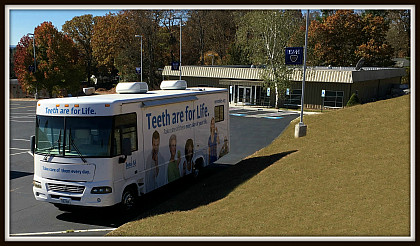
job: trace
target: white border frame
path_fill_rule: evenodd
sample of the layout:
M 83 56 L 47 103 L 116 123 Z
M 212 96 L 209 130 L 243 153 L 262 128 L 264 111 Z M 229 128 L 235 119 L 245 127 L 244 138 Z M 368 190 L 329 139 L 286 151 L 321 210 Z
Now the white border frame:
M 370 4 L 364 5 L 307 5 L 303 6 L 289 5 L 282 5 L 277 5 L 5 5 L 5 92 L 5 100 L 4 104 L 5 114 L 5 199 L 5 241 L 99 241 L 208 241 L 358 241 L 415 241 L 415 19 L 416 15 L 415 10 L 415 5 L 374 5 Z M 9 167 L 10 159 L 8 154 L 10 147 L 9 142 L 10 136 L 9 93 L 10 89 L 9 77 L 10 66 L 9 61 L 9 44 L 10 10 L 65 10 L 109 10 L 109 11 L 128 9 L 227 9 L 334 9 L 351 9 L 355 10 L 378 9 L 407 9 L 411 10 L 411 50 L 410 73 L 411 77 L 410 88 L 410 131 L 411 135 L 410 140 L 411 147 L 410 160 L 411 164 L 410 175 L 411 192 L 410 201 L 411 214 L 410 233 L 410 237 L 128 237 L 66 237 L 65 239 L 58 237 L 10 237 L 10 216 L 9 212 L 10 200 L 10 195 L 9 190 L 10 186 L 10 172 Z M 35 232 L 31 235 L 38 235 Z M 52 234 L 47 232 L 44 234 Z

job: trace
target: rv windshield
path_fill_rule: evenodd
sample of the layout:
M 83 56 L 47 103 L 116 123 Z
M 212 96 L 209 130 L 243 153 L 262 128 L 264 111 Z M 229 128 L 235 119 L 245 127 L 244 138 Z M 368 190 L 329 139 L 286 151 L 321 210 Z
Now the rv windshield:
M 65 117 L 43 116 L 37 116 L 36 123 L 36 153 L 49 155 L 75 157 L 107 157 L 111 156 L 111 137 L 113 117 Z

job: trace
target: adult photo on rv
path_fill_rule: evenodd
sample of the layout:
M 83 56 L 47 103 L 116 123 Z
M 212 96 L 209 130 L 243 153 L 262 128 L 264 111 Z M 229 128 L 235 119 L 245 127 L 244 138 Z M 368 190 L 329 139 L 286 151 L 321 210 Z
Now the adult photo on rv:
M 160 136 L 159 131 L 155 130 L 152 136 L 152 152 L 149 156 L 146 161 L 146 188 L 147 192 L 151 191 L 165 184 L 166 184 L 166 171 L 164 167 L 164 162 L 163 155 L 159 152 L 160 140 Z
M 210 136 L 208 141 L 209 151 L 209 163 L 211 164 L 215 162 L 218 158 L 217 157 L 217 147 L 220 142 L 219 140 L 217 127 L 215 125 L 215 119 L 216 118 L 212 117 L 210 127 Z
M 177 152 L 176 146 L 177 142 L 176 135 L 173 134 L 169 139 L 170 161 L 169 159 L 168 168 L 168 182 L 171 182 L 181 177 L 179 169 L 179 165 L 181 161 L 181 155 L 180 151 Z M 175 157 L 176 153 L 177 155 L 177 159 Z
M 193 156 L 194 152 L 194 144 L 192 139 L 188 139 L 186 142 L 185 147 L 185 160 L 183 164 L 183 176 L 190 174 L 194 168 Z

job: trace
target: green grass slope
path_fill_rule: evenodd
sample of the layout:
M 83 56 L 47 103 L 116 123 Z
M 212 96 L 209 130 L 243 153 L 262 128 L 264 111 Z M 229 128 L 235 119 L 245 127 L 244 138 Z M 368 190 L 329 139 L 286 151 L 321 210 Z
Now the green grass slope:
M 294 122 L 271 144 L 235 166 L 219 172 L 188 188 L 172 198 L 157 205 L 149 215 L 127 224 L 108 234 L 108 236 L 300 236 L 410 236 L 410 96 L 405 96 L 367 104 L 318 115 L 305 116 L 304 121 L 308 128 L 306 137 L 294 139 Z

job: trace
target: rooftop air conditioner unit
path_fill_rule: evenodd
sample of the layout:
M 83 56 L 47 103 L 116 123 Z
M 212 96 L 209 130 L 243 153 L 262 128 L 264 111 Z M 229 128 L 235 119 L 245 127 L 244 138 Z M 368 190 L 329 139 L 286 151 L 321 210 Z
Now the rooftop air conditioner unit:
M 185 90 L 187 87 L 187 82 L 184 80 L 166 80 L 161 82 L 160 89 L 165 90 Z
M 85 95 L 91 95 L 95 93 L 95 87 L 86 87 L 88 88 L 83 88 L 83 91 Z
M 143 82 L 120 82 L 122 83 L 118 83 L 116 87 L 116 92 L 119 94 L 128 94 L 147 93 L 148 91 L 148 87 L 147 83 Z

